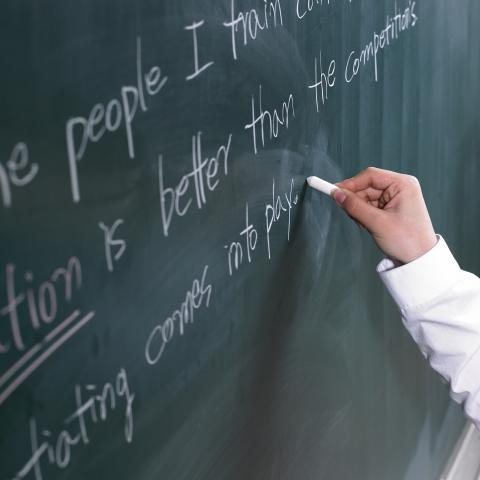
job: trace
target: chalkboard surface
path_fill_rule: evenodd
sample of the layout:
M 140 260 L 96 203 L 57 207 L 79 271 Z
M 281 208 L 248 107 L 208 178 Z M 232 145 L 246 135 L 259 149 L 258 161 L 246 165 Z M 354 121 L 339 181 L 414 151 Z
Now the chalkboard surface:
M 480 273 L 478 188 L 480 148 L 480 3 L 476 0 L 295 0 L 217 1 L 115 0 L 49 1 L 3 0 L 0 18 L 0 208 L 1 236 L 0 321 L 0 475 L 2 479 L 302 479 L 437 479 L 463 424 L 461 410 L 449 402 L 447 388 L 427 368 L 374 272 L 380 255 L 367 236 L 325 196 L 306 189 L 305 178 L 312 173 L 335 182 L 370 165 L 411 173 L 419 177 L 435 224 L 465 268 Z

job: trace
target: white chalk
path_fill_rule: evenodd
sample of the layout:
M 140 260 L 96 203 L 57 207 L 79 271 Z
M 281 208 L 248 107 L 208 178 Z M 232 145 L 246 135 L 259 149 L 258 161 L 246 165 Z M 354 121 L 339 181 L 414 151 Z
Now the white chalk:
M 333 191 L 338 189 L 338 187 L 318 177 L 314 176 L 311 176 L 307 178 L 307 182 L 309 186 L 325 194 L 330 196 L 331 195 Z

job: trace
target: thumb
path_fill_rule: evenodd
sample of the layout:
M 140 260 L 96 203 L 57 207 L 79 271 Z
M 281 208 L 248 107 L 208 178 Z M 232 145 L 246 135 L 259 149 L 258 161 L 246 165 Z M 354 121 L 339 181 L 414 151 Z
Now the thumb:
M 353 192 L 345 189 L 337 189 L 332 192 L 333 197 L 339 206 L 345 210 L 348 215 L 365 227 L 368 231 L 374 231 L 379 218 L 383 212 L 382 210 L 373 206 Z

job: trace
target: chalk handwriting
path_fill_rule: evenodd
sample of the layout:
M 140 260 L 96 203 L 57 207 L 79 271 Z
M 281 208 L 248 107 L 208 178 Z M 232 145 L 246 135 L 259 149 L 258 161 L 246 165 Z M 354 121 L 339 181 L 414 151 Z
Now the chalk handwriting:
M 19 187 L 23 187 L 31 183 L 37 174 L 39 169 L 38 163 L 30 163 L 27 144 L 20 142 L 15 145 L 5 166 L 0 162 L 0 188 L 2 203 L 5 208 L 12 207 L 12 197 L 11 186 Z
M 61 301 L 68 303 L 72 297 L 73 289 L 78 290 L 82 287 L 82 273 L 80 261 L 75 257 L 70 257 L 66 267 L 56 269 L 47 280 L 42 281 L 39 285 L 35 285 L 33 272 L 25 271 L 23 277 L 25 284 L 24 290 L 18 292 L 15 272 L 16 268 L 14 264 L 8 264 L 5 269 L 7 304 L 0 309 L 0 317 L 7 317 L 9 321 L 10 339 L 6 341 L 2 339 L 0 343 L 0 353 L 6 353 L 13 347 L 19 352 L 24 351 L 26 347 L 22 333 L 22 322 L 25 329 L 39 330 L 43 327 L 51 324 L 57 320 L 58 307 Z M 20 321 L 20 308 L 24 312 L 23 322 Z
M 82 386 L 76 385 L 74 389 L 76 406 L 76 410 L 63 421 L 65 428 L 56 434 L 48 429 L 38 427 L 38 422 L 36 418 L 31 418 L 29 422 L 31 456 L 16 474 L 13 480 L 22 480 L 32 473 L 35 480 L 43 480 L 43 469 L 45 464 L 60 469 L 65 469 L 70 465 L 75 448 L 89 444 L 91 440 L 91 435 L 95 433 L 98 424 L 107 421 L 111 413 L 122 408 L 124 413 L 124 436 L 127 442 L 131 444 L 133 437 L 133 403 L 135 394 L 131 392 L 125 368 L 121 368 L 116 376 L 115 381 L 106 383 L 100 388 L 92 384 Z
M 272 186 L 272 199 L 271 203 L 267 203 L 265 209 L 265 217 L 266 233 L 268 257 L 270 260 L 271 256 L 271 250 L 270 233 L 273 227 L 273 225 L 279 221 L 283 214 L 288 213 L 288 218 L 287 241 L 290 241 L 291 221 L 291 212 L 294 206 L 296 206 L 298 202 L 298 193 L 293 197 L 293 189 L 294 181 L 292 177 L 290 185 L 290 190 L 288 194 L 284 193 L 283 197 L 281 194 L 276 194 L 275 189 L 275 179 L 273 179 Z
M 19 358 L 5 370 L 0 373 L 0 405 L 38 368 L 69 339 L 74 335 L 94 317 L 95 311 L 84 313 L 77 309 L 72 311 L 68 316 L 59 318 L 61 312 L 72 299 L 74 292 L 80 290 L 82 285 L 82 271 L 79 259 L 71 256 L 66 266 L 55 269 L 48 279 L 43 281 L 38 285 L 35 281 L 33 272 L 29 271 L 24 272 L 23 277 L 24 284 L 21 291 L 17 291 L 18 281 L 15 274 L 16 268 L 14 264 L 8 264 L 5 269 L 6 279 L 6 291 L 7 303 L 0 311 L 0 318 L 4 317 L 8 318 L 8 323 L 2 323 L 2 337 L 0 341 L 0 355 L 5 354 L 11 351 L 21 354 Z M 25 337 L 31 338 L 36 331 L 42 340 L 36 339 L 27 343 Z
M 205 23 L 203 19 L 202 21 L 192 23 L 192 24 L 185 27 L 184 26 L 185 30 L 189 30 L 192 31 L 193 35 L 194 62 L 194 72 L 186 77 L 186 81 L 193 80 L 195 78 L 208 68 L 214 64 L 213 60 L 204 64 L 200 67 L 199 65 L 198 46 L 197 33 L 197 29 Z
M 330 0 L 316 0 L 296 0 L 296 12 L 298 19 L 302 19 L 317 6 L 322 6 L 324 3 L 328 5 L 330 4 Z
M 335 0 L 296 0 L 296 12 L 298 19 L 302 19 L 315 9 L 315 7 L 320 7 L 324 5 L 329 5 L 335 3 Z M 349 4 L 353 0 L 348 0 Z
M 275 109 L 271 111 L 263 109 L 262 98 L 262 86 L 260 84 L 258 97 L 257 101 L 254 94 L 251 98 L 251 113 L 252 121 L 244 126 L 245 130 L 251 130 L 254 153 L 258 154 L 257 133 L 257 127 L 260 133 L 261 145 L 264 148 L 266 136 L 270 140 L 279 136 L 280 128 L 289 129 L 289 123 L 290 115 L 295 116 L 294 99 L 293 94 L 289 95 L 287 100 L 282 102 L 280 109 L 280 113 Z M 258 101 L 258 115 L 255 107 Z
M 202 307 L 209 308 L 212 292 L 212 285 L 207 282 L 208 264 L 204 268 L 200 279 L 195 278 L 190 289 L 187 292 L 184 300 L 180 306 L 168 317 L 156 325 L 152 330 L 147 340 L 145 347 L 145 357 L 148 364 L 153 365 L 159 361 L 163 354 L 166 347 L 174 338 L 177 335 L 183 336 L 186 331 L 186 327 L 194 322 L 194 313 Z
M 175 187 L 165 187 L 163 155 L 158 158 L 160 211 L 164 236 L 168 236 L 173 216 L 184 217 L 189 211 L 191 206 L 195 204 L 199 211 L 206 204 L 208 199 L 206 194 L 215 190 L 219 186 L 222 171 L 224 176 L 228 176 L 228 164 L 232 135 L 229 135 L 226 142 L 218 148 L 215 156 L 204 158 L 202 152 L 202 132 L 198 132 L 192 139 L 192 171 L 182 176 Z
M 418 17 L 415 10 L 416 6 L 416 1 L 410 0 L 408 5 L 403 12 L 399 11 L 395 2 L 395 15 L 391 18 L 387 15 L 386 26 L 380 33 L 374 32 L 373 37 L 367 45 L 362 50 L 359 55 L 355 50 L 351 51 L 347 59 L 344 76 L 347 83 L 351 83 L 355 77 L 359 74 L 361 67 L 365 67 L 373 58 L 375 81 L 377 82 L 379 78 L 378 69 L 378 59 L 379 51 L 383 50 L 392 44 L 391 43 L 398 39 L 400 34 L 417 25 Z
M 249 220 L 249 210 L 248 203 L 246 203 L 245 216 L 245 228 L 241 231 L 239 235 L 241 239 L 240 241 L 235 241 L 224 247 L 227 253 L 229 275 L 232 276 L 234 272 L 239 269 L 244 260 L 244 250 L 246 253 L 246 258 L 250 264 L 252 260 L 252 253 L 256 248 L 258 240 L 258 231 Z
M 259 31 L 271 29 L 283 24 L 282 8 L 280 0 L 269 1 L 263 0 L 263 8 L 260 12 L 253 8 L 244 12 L 240 12 L 236 13 L 235 4 L 235 0 L 231 0 L 230 5 L 230 21 L 222 23 L 225 27 L 230 29 L 232 53 L 234 59 L 237 60 L 237 41 L 236 34 L 240 31 L 241 38 L 243 39 L 243 46 L 247 45 L 249 40 L 256 40 Z
M 319 58 L 317 62 L 317 57 L 315 57 L 314 69 L 315 75 L 315 83 L 307 87 L 310 89 L 314 89 L 315 95 L 316 109 L 319 113 L 319 89 L 320 87 L 321 101 L 323 106 L 328 99 L 328 94 L 329 90 L 335 86 L 336 78 L 336 64 L 335 60 L 331 60 L 329 64 L 328 68 L 325 72 L 323 69 L 322 52 L 320 52 Z M 320 79 L 318 74 L 320 70 Z
M 118 262 L 125 252 L 127 244 L 125 240 L 120 238 L 114 238 L 117 228 L 124 223 L 124 219 L 117 219 L 111 227 L 107 226 L 103 222 L 99 222 L 99 226 L 104 233 L 104 243 L 106 262 L 108 271 L 112 272 L 114 270 L 114 266 L 113 261 Z M 112 255 L 112 250 L 115 246 L 116 250 L 115 255 Z
M 125 132 L 128 154 L 131 159 L 135 159 L 135 145 L 132 130 L 132 125 L 137 113 L 139 105 L 141 111 L 145 112 L 148 108 L 146 98 L 156 96 L 166 84 L 168 77 L 162 75 L 161 68 L 155 64 L 147 73 L 143 73 L 142 58 L 142 49 L 141 38 L 137 36 L 136 65 L 136 85 L 121 86 L 119 97 L 109 100 L 106 104 L 98 103 L 92 107 L 87 117 L 78 116 L 67 120 L 65 130 L 72 198 L 74 202 L 79 202 L 81 198 L 77 164 L 81 161 L 85 154 L 89 143 L 97 143 L 109 132 L 114 133 L 123 126 Z

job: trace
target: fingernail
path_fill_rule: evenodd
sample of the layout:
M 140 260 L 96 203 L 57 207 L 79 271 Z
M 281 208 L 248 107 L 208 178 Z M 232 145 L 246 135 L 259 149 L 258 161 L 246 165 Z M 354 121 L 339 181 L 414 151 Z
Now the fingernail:
M 338 189 L 332 192 L 332 195 L 336 202 L 341 206 L 344 202 L 347 197 L 347 195 L 342 190 Z

